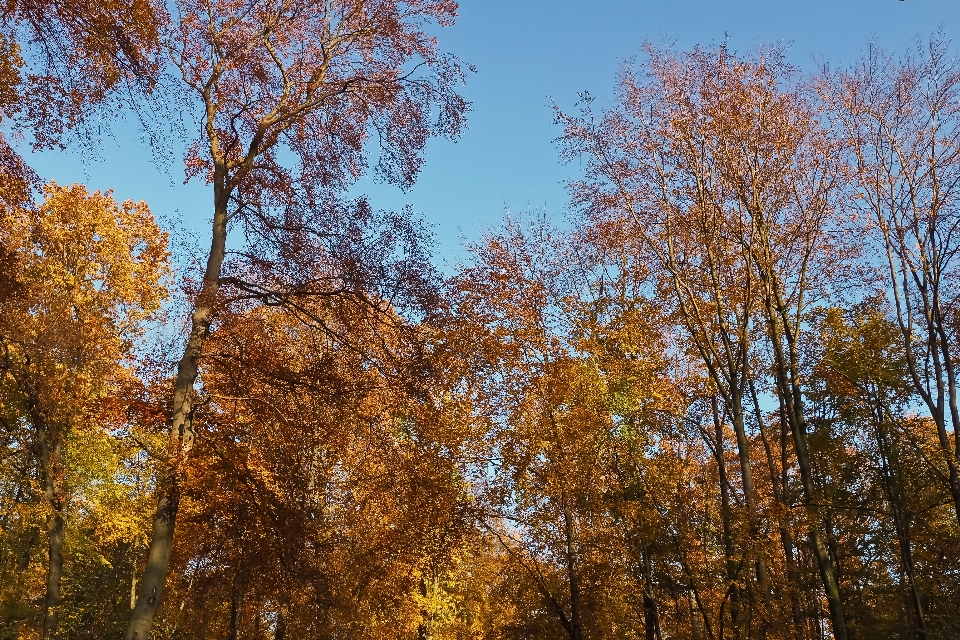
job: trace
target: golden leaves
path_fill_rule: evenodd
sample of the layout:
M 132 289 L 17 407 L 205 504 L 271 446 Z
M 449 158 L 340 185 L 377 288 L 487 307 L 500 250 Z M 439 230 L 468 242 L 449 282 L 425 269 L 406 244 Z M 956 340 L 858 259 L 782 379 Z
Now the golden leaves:
M 89 193 L 83 186 L 62 187 L 52 182 L 44 188 L 44 201 L 35 208 L 17 208 L 4 216 L 3 226 L 10 239 L 8 249 L 17 255 L 19 292 L 3 306 L 8 344 L 35 373 L 37 385 L 44 387 L 51 397 L 71 396 L 76 400 L 89 397 L 89 390 L 101 386 L 124 361 L 145 320 L 155 313 L 166 296 L 165 281 L 169 276 L 166 234 L 158 228 L 144 203 L 116 203 L 109 194 Z

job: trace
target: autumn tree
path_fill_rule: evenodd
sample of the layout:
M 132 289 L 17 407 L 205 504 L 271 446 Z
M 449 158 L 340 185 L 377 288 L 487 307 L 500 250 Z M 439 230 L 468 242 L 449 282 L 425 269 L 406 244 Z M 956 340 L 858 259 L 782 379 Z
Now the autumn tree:
M 111 92 L 122 84 L 148 89 L 155 81 L 158 69 L 159 31 L 166 17 L 164 4 L 146 0 L 111 0 L 95 3 L 86 3 L 73 0 L 14 0 L 5 4 L 0 16 L 4 38 L 18 55 L 8 57 L 28 73 L 11 83 L 12 76 L 5 76 L 3 87 L 22 92 L 24 115 L 35 126 L 34 133 L 41 144 L 56 143 L 58 135 L 81 122 L 91 109 L 110 97 Z
M 826 78 L 823 86 L 846 140 L 856 179 L 849 187 L 869 232 L 866 238 L 882 257 L 882 262 L 869 265 L 883 271 L 895 321 L 899 327 L 912 385 L 936 424 L 947 481 L 960 522 L 960 411 L 957 398 L 957 341 L 955 308 L 960 293 L 955 287 L 960 245 L 955 237 L 960 183 L 960 114 L 956 102 L 960 89 L 960 64 L 950 56 L 946 37 L 938 35 L 899 62 L 873 46 L 863 60 L 848 71 Z
M 156 82 L 159 25 L 165 15 L 161 6 L 148 0 L 138 0 L 90 3 L 52 0 L 15 0 L 6 3 L 0 11 L 0 122 L 13 123 L 18 134 L 28 133 L 35 148 L 48 148 L 63 144 L 65 134 L 93 118 L 94 112 L 122 85 L 146 95 Z M 5 136 L 0 133 L 0 208 L 32 205 L 34 192 L 40 188 L 40 180 Z M 4 239 L 0 237 L 0 256 L 5 256 Z M 4 270 L 0 278 L 7 278 L 11 271 Z M 16 138 L 14 144 L 24 141 Z
M 478 368 L 467 373 L 478 413 L 493 418 L 488 427 L 489 455 L 497 469 L 495 479 L 482 485 L 491 513 L 487 526 L 506 552 L 516 558 L 516 570 L 527 575 L 548 610 L 546 618 L 538 623 L 573 640 L 584 638 L 582 539 L 584 519 L 589 517 L 583 508 L 585 486 L 579 477 L 581 457 L 592 449 L 595 423 L 564 419 L 557 412 L 569 388 L 563 380 L 568 376 L 577 377 L 575 364 L 568 358 L 562 335 L 563 315 L 557 300 L 557 277 L 563 274 L 562 258 L 558 254 L 559 242 L 545 223 L 529 229 L 513 222 L 501 236 L 492 236 L 475 249 L 478 263 L 458 274 L 451 283 L 451 293 L 456 305 L 447 330 L 461 357 Z M 482 370 L 492 385 L 470 379 Z
M 198 451 L 184 465 L 184 495 L 170 596 L 158 624 L 163 633 L 197 638 L 221 633 L 231 637 L 255 632 L 333 637 L 347 629 L 353 637 L 413 636 L 419 628 L 432 629 L 433 587 L 470 528 L 464 524 L 466 488 L 457 466 L 464 446 L 461 428 L 434 387 L 424 328 L 414 321 L 412 300 L 424 300 L 432 270 L 420 245 L 425 239 L 417 221 L 371 209 L 362 201 L 347 211 L 336 209 L 310 227 L 315 232 L 327 224 L 327 234 L 302 234 L 294 228 L 279 231 L 274 248 L 291 250 L 280 274 L 263 256 L 266 241 L 258 245 L 260 262 L 247 255 L 231 272 L 245 276 L 226 289 L 218 321 L 207 344 L 203 386 L 198 392 Z M 282 299 L 274 286 L 304 287 Z
M 723 109 L 729 97 L 729 75 L 737 73 L 722 49 L 716 63 L 703 54 L 691 56 L 686 67 L 665 56 L 654 56 L 650 67 L 662 83 L 661 87 L 629 85 L 623 97 L 635 107 L 655 99 L 661 107 L 681 114 L 672 130 L 664 131 L 652 118 L 642 126 L 643 146 L 659 145 L 665 161 L 650 172 L 662 181 L 673 180 L 671 195 L 687 206 L 684 216 L 675 215 L 676 202 L 668 202 L 639 249 L 656 263 L 663 300 L 673 301 L 679 322 L 685 327 L 692 351 L 697 352 L 722 402 L 723 412 L 733 424 L 751 539 L 759 533 L 757 506 L 747 433 L 750 355 L 756 300 L 754 276 L 747 257 L 735 240 L 744 235 L 745 218 L 727 210 L 734 195 L 721 178 L 724 169 L 719 131 Z M 732 572 L 737 560 L 731 552 L 729 560 L 733 623 L 739 625 L 738 584 L 743 578 Z M 754 556 L 747 563 L 755 566 L 761 595 L 769 592 L 766 559 Z M 723 498 L 729 506 L 724 509 L 724 526 L 729 532 L 732 525 L 728 498 Z M 721 492 L 727 492 L 726 472 L 721 468 Z M 746 549 L 747 554 L 756 556 L 757 550 Z M 613 126 L 630 127 L 626 121 Z M 721 442 L 715 447 L 718 453 L 723 449 Z
M 860 602 L 861 594 L 848 593 L 860 627 L 904 626 L 904 617 L 913 637 L 932 637 L 927 620 L 931 604 L 938 610 L 942 596 L 933 601 L 922 592 L 928 587 L 917 566 L 916 553 L 929 543 L 917 532 L 948 513 L 949 493 L 938 476 L 922 458 L 936 450 L 935 430 L 929 418 L 913 415 L 909 407 L 915 400 L 897 325 L 878 311 L 876 299 L 849 309 L 831 308 L 814 320 L 820 335 L 809 394 L 817 409 L 812 421 L 820 457 L 821 475 L 848 479 L 824 489 L 832 508 L 836 564 L 855 581 L 871 585 L 860 590 L 875 598 L 885 589 L 876 565 L 888 563 L 897 567 L 898 584 L 890 589 L 900 596 L 887 607 L 875 607 L 873 602 Z M 885 542 L 875 547 L 877 558 L 865 548 L 868 538 Z M 896 621 L 884 621 L 884 613 L 903 612 Z
M 116 203 L 109 194 L 89 193 L 82 186 L 61 187 L 53 183 L 45 188 L 45 201 L 35 209 L 20 209 L 3 217 L 3 228 L 19 261 L 18 290 L 3 299 L 0 332 L 3 347 L 4 405 L 16 412 L 4 418 L 9 431 L 23 425 L 45 502 L 48 558 L 43 633 L 48 638 L 56 631 L 61 593 L 65 520 L 70 512 L 71 489 L 78 471 L 68 465 L 66 447 L 83 438 L 75 435 L 75 430 L 96 430 L 92 402 L 106 393 L 109 385 L 125 376 L 125 365 L 144 320 L 160 306 L 165 294 L 163 281 L 167 273 L 166 235 L 157 227 L 144 203 Z
M 163 4 L 143 0 L 96 2 L 13 0 L 0 8 L 0 121 L 14 127 L 12 140 L 0 133 L 0 209 L 6 223 L 36 206 L 33 199 L 41 190 L 41 180 L 30 168 L 15 146 L 29 143 L 34 149 L 63 147 L 74 134 L 89 145 L 96 139 L 92 125 L 109 123 L 103 116 L 115 113 L 131 95 L 148 96 L 158 79 L 159 28 L 166 16 Z M 5 298 L 1 314 L 10 314 L 14 292 L 22 293 L 37 284 L 20 282 L 22 264 L 15 261 L 23 246 L 15 246 L 9 227 L 0 232 L 0 298 Z M 53 402 L 54 398 L 37 398 L 40 404 Z M 55 625 L 54 615 L 47 626 Z M 57 581 L 51 576 L 51 586 Z
M 146 638 L 163 591 L 179 503 L 179 465 L 193 447 L 192 405 L 203 346 L 216 316 L 230 226 L 241 228 L 252 238 L 298 224 L 296 212 L 321 211 L 327 195 L 347 185 L 366 169 L 366 143 L 372 138 L 380 147 L 377 175 L 406 187 L 412 183 L 421 167 L 420 153 L 431 134 L 457 135 L 467 105 L 453 90 L 463 77 L 458 61 L 438 53 L 436 40 L 424 30 L 431 20 L 446 26 L 454 19 L 456 4 L 443 0 L 365 0 L 328 2 L 275 0 L 198 2 L 179 1 L 163 40 L 186 97 L 196 106 L 200 127 L 186 157 L 188 176 L 200 176 L 212 184 L 212 238 L 204 272 L 190 312 L 190 328 L 177 369 L 172 396 L 170 465 L 158 487 L 158 507 L 145 575 L 127 637 Z M 321 283 L 314 283 L 315 294 L 326 291 Z
M 605 264 L 584 239 L 561 231 L 535 215 L 532 220 L 514 219 L 473 247 L 476 262 L 462 269 L 449 281 L 449 312 L 444 343 L 465 363 L 464 377 L 455 392 L 466 398 L 486 439 L 485 448 L 474 472 L 479 495 L 488 511 L 484 527 L 510 560 L 518 581 L 508 598 L 516 604 L 516 617 L 504 633 L 544 635 L 562 634 L 570 638 L 633 636 L 635 600 L 624 592 L 632 589 L 630 572 L 624 570 L 622 535 L 615 512 L 627 509 L 614 480 L 617 452 L 632 442 L 642 451 L 649 430 L 676 415 L 676 393 L 669 379 L 656 323 L 660 316 L 644 295 L 642 270 L 632 271 L 613 261 Z
M 435 418 L 431 404 L 408 393 L 401 362 L 379 355 L 380 341 L 396 344 L 396 336 L 329 302 L 303 304 L 326 324 L 309 326 L 297 313 L 260 306 L 229 318 L 210 337 L 202 408 L 197 411 L 201 455 L 190 458 L 183 487 L 186 497 L 174 559 L 177 569 L 164 619 L 164 632 L 205 637 L 217 633 L 233 637 L 271 630 L 275 635 L 333 637 L 347 629 L 357 638 L 413 636 L 422 614 L 418 601 L 421 580 L 432 582 L 433 567 L 442 568 L 464 530 L 458 522 L 462 488 L 454 465 L 458 442 L 440 437 L 445 424 Z M 210 520 L 219 523 L 215 531 L 209 531 Z M 364 368 L 363 360 L 378 366 Z
M 648 48 L 650 59 L 638 72 L 624 70 L 618 106 L 597 119 L 588 111 L 582 117 L 557 116 L 565 126 L 565 156 L 587 156 L 586 179 L 572 183 L 573 200 L 596 218 L 626 216 L 672 287 L 669 296 L 679 307 L 702 360 L 733 414 L 741 414 L 750 364 L 749 347 L 753 322 L 765 337 L 778 401 L 791 432 L 807 510 L 810 538 L 829 605 L 835 637 L 846 638 L 842 601 L 818 512 L 818 498 L 806 445 L 807 430 L 799 366 L 805 312 L 824 292 L 833 269 L 828 261 L 843 255 L 831 243 L 828 231 L 841 173 L 832 161 L 834 144 L 801 87 L 790 84 L 793 72 L 778 50 L 761 51 L 755 58 L 739 59 L 723 48 L 680 54 Z M 741 419 L 734 418 L 745 490 L 750 484 L 749 450 Z M 692 287 L 705 286 L 706 297 Z

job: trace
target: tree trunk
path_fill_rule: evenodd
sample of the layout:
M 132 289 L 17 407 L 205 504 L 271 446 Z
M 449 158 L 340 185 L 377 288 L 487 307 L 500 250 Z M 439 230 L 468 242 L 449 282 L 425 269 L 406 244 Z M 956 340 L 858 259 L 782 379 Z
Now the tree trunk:
M 645 640 L 662 640 L 657 604 L 652 587 L 652 564 L 649 549 L 644 549 L 641 554 L 641 558 L 643 569 L 643 606 L 644 618 Z
M 918 640 L 927 640 L 929 636 L 926 626 L 921 597 L 915 579 L 915 571 L 912 556 L 912 548 L 908 523 L 901 523 L 898 529 L 898 537 L 904 574 L 907 580 L 916 628 L 916 636 Z
M 944 325 L 950 322 L 948 318 L 952 315 L 949 310 L 945 313 L 941 305 L 939 287 L 935 287 L 932 304 L 932 316 L 935 338 L 930 344 L 938 345 L 942 359 L 942 369 L 946 376 L 947 383 L 946 394 L 950 417 L 953 428 L 953 444 L 945 442 L 945 455 L 949 463 L 951 495 L 954 499 L 955 515 L 960 524 L 960 410 L 957 399 L 956 362 L 952 356 L 949 337 Z M 935 263 L 939 262 L 936 247 L 935 240 L 931 238 Z M 936 283 L 944 277 L 935 267 Z M 938 366 L 941 358 L 935 359 Z
M 769 610 L 769 584 L 767 567 L 762 553 L 757 553 L 753 543 L 759 539 L 760 527 L 750 457 L 750 445 L 745 428 L 744 400 L 751 380 L 749 371 L 750 335 L 749 330 L 750 304 L 740 313 L 735 313 L 736 340 L 730 337 L 725 288 L 718 272 L 717 261 L 712 250 L 707 250 L 711 286 L 711 298 L 716 307 L 716 316 L 722 348 L 718 350 L 711 347 L 713 328 L 703 324 L 695 304 L 691 304 L 684 298 L 685 287 L 681 287 L 682 277 L 674 268 L 673 253 L 670 253 L 670 268 L 674 282 L 674 288 L 684 320 L 717 391 L 729 413 L 736 437 L 738 458 L 750 537 L 745 549 L 746 563 L 755 566 L 757 583 Z M 753 288 L 749 276 L 744 286 L 748 295 Z M 703 227 L 704 234 L 709 236 L 712 226 Z
M 132 564 L 133 568 L 131 577 L 130 600 L 130 609 L 133 610 L 136 604 L 137 591 L 136 590 L 137 579 L 136 564 Z
M 716 397 L 712 397 L 712 404 L 716 443 L 715 455 L 718 466 L 719 487 L 721 496 L 721 512 L 724 550 L 726 563 L 727 595 L 729 593 L 731 622 L 735 637 L 739 637 L 741 628 L 740 619 L 740 596 L 737 582 L 738 572 L 736 560 L 734 556 L 731 519 L 732 515 L 729 492 L 729 488 L 725 465 L 721 416 L 720 416 Z M 721 608 L 719 635 L 722 639 L 724 635 L 724 622 Z
M 63 561 L 62 554 L 64 534 L 63 530 L 64 522 L 60 513 L 47 515 L 48 551 L 49 560 L 46 578 L 46 593 L 44 603 L 44 618 L 43 637 L 48 638 L 52 637 L 58 625 L 59 618 L 57 608 L 61 601 L 61 594 L 60 587 Z
M 769 572 L 762 548 L 760 526 L 752 474 L 752 465 L 749 454 L 749 441 L 746 436 L 743 406 L 743 389 L 738 389 L 733 393 L 732 420 L 737 440 L 738 458 L 741 474 L 744 497 L 747 509 L 749 536 L 746 546 L 747 559 L 755 569 L 756 584 L 764 604 L 762 624 L 765 629 L 769 624 L 772 605 L 770 594 L 770 585 Z
M 281 607 L 277 614 L 277 620 L 275 628 L 274 636 L 274 640 L 285 640 L 286 626 L 286 620 L 283 611 L 283 607 Z
M 39 409 L 35 396 L 30 392 L 28 396 L 28 404 L 36 435 L 36 450 L 38 455 L 44 498 L 50 511 L 46 518 L 46 528 L 48 539 L 48 562 L 45 583 L 45 593 L 43 605 L 43 623 L 42 638 L 51 638 L 56 631 L 59 619 L 57 607 L 61 604 L 61 584 L 63 560 L 64 532 L 63 510 L 64 504 L 63 490 L 58 477 L 58 471 L 61 448 L 59 440 L 50 430 L 45 417 Z
M 430 613 L 426 608 L 421 608 L 421 621 L 418 625 L 417 636 L 418 640 L 430 640 L 431 636 L 428 626 L 428 621 Z M 426 599 L 428 593 L 427 583 L 421 574 L 419 585 L 420 596 Z
M 778 527 L 781 546 L 783 551 L 787 575 L 787 586 L 796 640 L 803 640 L 803 627 L 801 610 L 798 600 L 799 582 L 794 554 L 794 545 L 792 533 L 787 523 L 783 517 L 779 517 Z M 758 430 L 763 446 L 770 478 L 773 497 L 776 504 L 786 507 L 783 497 L 781 482 L 776 471 L 772 450 L 764 429 L 764 425 L 758 397 L 753 379 L 751 377 L 749 385 L 757 421 Z
M 158 488 L 159 495 L 147 562 L 137 602 L 132 612 L 125 638 L 129 640 L 147 640 L 162 596 L 170 558 L 180 497 L 180 467 L 192 448 L 195 436 L 192 420 L 192 404 L 203 346 L 214 318 L 216 298 L 219 291 L 227 234 L 227 205 L 229 197 L 225 170 L 218 163 L 214 174 L 215 206 L 212 239 L 201 290 L 194 303 L 190 333 L 177 368 L 170 425 L 172 455 Z
M 568 497 L 564 496 L 563 511 L 566 540 L 566 554 L 571 604 L 571 610 L 569 634 L 572 640 L 583 640 L 581 616 L 581 596 L 577 563 L 577 549 L 578 543 L 577 539 L 576 522 L 569 505 Z
M 768 321 L 775 360 L 776 382 L 779 397 L 787 423 L 791 430 L 800 475 L 805 507 L 808 515 L 810 541 L 827 599 L 835 640 L 847 640 L 846 625 L 839 588 L 824 536 L 821 531 L 819 510 L 816 504 L 816 493 L 806 439 L 806 426 L 802 404 L 802 395 L 799 387 L 797 365 L 799 357 L 796 351 L 795 336 L 785 336 L 781 334 L 778 310 L 782 311 L 783 306 L 768 299 Z M 783 351 L 783 339 L 786 339 L 790 352 L 789 365 Z
M 234 583 L 231 595 L 231 610 L 228 634 L 228 640 L 237 640 L 239 635 L 239 630 L 241 622 L 243 591 L 242 575 L 237 575 L 234 580 Z
M 873 210 L 883 234 L 897 321 L 899 326 L 913 388 L 925 403 L 936 426 L 942 454 L 948 469 L 948 489 L 953 499 L 956 519 L 960 522 L 960 411 L 957 404 L 957 386 L 954 372 L 955 367 L 944 326 L 944 315 L 940 305 L 939 274 L 928 265 L 937 263 L 937 255 L 925 256 L 919 267 L 910 258 L 910 251 L 906 249 L 904 230 L 895 220 L 887 220 L 882 210 Z M 914 354 L 915 318 L 917 311 L 923 320 L 924 340 L 928 350 L 928 360 L 919 364 Z M 912 281 L 917 284 L 917 294 L 922 308 L 915 311 L 907 281 Z M 946 426 L 947 405 L 952 420 L 954 441 L 952 445 Z M 936 248 L 937 239 L 930 237 L 930 246 Z M 904 279 L 902 289 L 898 282 L 898 275 Z M 947 379 L 944 385 L 944 373 Z
M 905 511 L 901 468 L 896 453 L 896 445 L 887 442 L 887 434 L 884 426 L 885 408 L 878 402 L 872 413 L 875 421 L 876 435 L 880 458 L 883 490 L 891 507 L 899 547 L 902 573 L 906 580 L 915 627 L 915 635 L 918 640 L 927 640 L 928 637 L 920 594 L 915 581 L 915 571 L 912 555 L 912 546 L 909 520 Z

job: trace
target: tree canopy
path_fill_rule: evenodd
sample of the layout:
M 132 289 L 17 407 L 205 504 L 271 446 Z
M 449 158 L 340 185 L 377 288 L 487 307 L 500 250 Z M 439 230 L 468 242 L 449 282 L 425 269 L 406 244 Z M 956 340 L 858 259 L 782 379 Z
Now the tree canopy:
M 646 48 L 642 61 L 624 64 L 612 105 L 600 110 L 586 93 L 573 112 L 555 108 L 559 153 L 571 169 L 569 217 L 560 225 L 541 212 L 514 213 L 467 247 L 467 259 L 444 274 L 434 264 L 429 230 L 412 208 L 387 212 L 349 188 L 367 172 L 407 189 L 418 177 L 430 137 L 459 137 L 471 105 L 459 93 L 469 65 L 442 51 L 434 34 L 457 16 L 451 0 L 270 0 L 13 2 L 0 9 L 0 118 L 25 132 L 15 146 L 0 137 L 0 638 L 457 639 L 938 639 L 960 634 L 960 432 L 957 291 L 960 67 L 942 35 L 899 59 L 874 49 L 850 68 L 805 75 L 775 46 L 740 54 L 726 47 Z M 145 203 L 42 179 L 17 150 L 68 145 L 117 107 L 145 114 L 166 101 L 194 118 L 180 171 L 209 186 L 209 247 L 192 270 L 172 259 L 167 234 Z

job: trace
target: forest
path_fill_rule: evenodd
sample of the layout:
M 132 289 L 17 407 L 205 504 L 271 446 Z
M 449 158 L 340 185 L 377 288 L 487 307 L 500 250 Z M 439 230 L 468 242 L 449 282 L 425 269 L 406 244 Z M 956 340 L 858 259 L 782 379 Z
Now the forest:
M 428 140 L 462 136 L 472 107 L 463 95 L 471 64 L 443 51 L 439 39 L 458 11 L 453 0 L 8 0 L 0 5 L 0 638 L 567 640 L 930 640 L 960 637 L 960 66 L 943 31 L 896 55 L 868 43 L 858 63 L 801 72 L 779 44 L 738 52 L 723 43 L 686 48 L 649 44 L 621 69 L 609 107 L 583 92 L 573 110 L 554 107 L 558 154 L 569 170 L 567 216 L 515 212 L 466 247 L 467 258 L 450 270 L 439 268 L 429 228 L 412 207 L 392 212 L 349 190 L 364 174 L 407 188 L 419 177 Z M 141 201 L 118 201 L 111 192 L 44 180 L 30 165 L 29 151 L 91 145 L 119 113 L 133 114 L 157 160 L 178 177 L 208 185 L 207 234 L 186 260 L 174 229 Z M 162 126 L 186 111 L 191 127 L 182 151 L 167 144 Z

